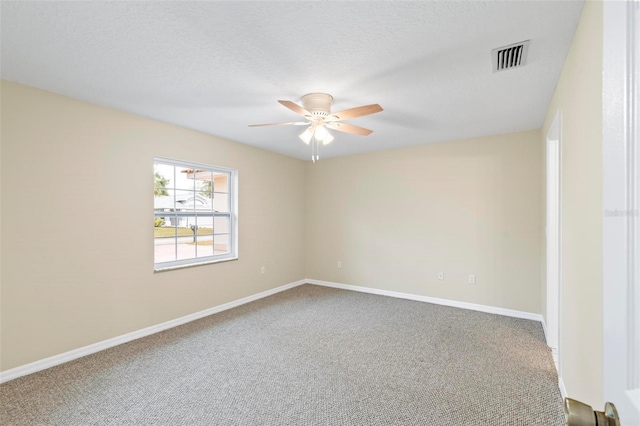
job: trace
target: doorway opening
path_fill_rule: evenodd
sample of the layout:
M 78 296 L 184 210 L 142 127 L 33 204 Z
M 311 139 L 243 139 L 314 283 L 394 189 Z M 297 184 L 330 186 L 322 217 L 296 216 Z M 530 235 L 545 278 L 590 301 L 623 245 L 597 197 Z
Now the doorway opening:
M 560 308 L 561 286 L 561 254 L 560 213 L 561 209 L 560 198 L 560 142 L 561 136 L 560 127 L 561 115 L 558 111 L 546 136 L 546 297 L 546 332 L 547 344 L 551 348 L 553 359 L 560 374 L 559 354 L 560 348 Z

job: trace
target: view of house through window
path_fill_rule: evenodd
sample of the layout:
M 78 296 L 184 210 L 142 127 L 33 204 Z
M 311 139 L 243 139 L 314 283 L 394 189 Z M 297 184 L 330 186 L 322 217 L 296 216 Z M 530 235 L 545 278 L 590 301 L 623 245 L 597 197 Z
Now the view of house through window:
M 156 158 L 154 162 L 154 260 L 156 269 L 209 262 L 236 257 L 234 227 L 235 218 L 234 203 L 235 171 L 218 167 L 166 159 Z

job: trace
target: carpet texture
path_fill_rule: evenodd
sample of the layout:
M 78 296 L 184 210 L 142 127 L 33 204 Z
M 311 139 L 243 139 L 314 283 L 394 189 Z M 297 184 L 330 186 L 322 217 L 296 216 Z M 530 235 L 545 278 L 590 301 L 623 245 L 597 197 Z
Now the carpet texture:
M 0 385 L 0 424 L 5 425 L 410 425 L 563 425 L 564 421 L 556 371 L 540 323 L 419 302 L 308 285 L 304 285 L 273 296 Z

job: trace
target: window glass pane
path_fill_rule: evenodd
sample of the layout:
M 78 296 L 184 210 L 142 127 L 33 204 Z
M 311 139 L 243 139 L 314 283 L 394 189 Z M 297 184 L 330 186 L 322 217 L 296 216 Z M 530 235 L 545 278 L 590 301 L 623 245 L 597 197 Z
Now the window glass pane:
M 175 227 L 179 226 L 179 224 L 180 218 L 175 216 L 176 215 L 168 215 L 164 217 L 165 223 L 161 226 L 163 227 L 167 227 L 167 226 L 171 227 Z M 175 236 L 175 229 L 171 234 Z M 170 231 L 165 231 L 162 233 L 167 232 L 167 233 Z M 179 234 L 179 229 L 178 232 Z
M 174 203 L 173 190 L 164 189 L 162 193 L 166 193 L 169 195 L 154 195 L 154 211 L 172 211 L 174 207 Z
M 175 188 L 174 181 L 174 166 L 158 163 L 154 163 L 154 195 L 167 195 L 166 190 L 170 188 Z
M 214 193 L 213 206 L 214 210 L 220 212 L 229 212 L 229 196 L 230 195 L 216 192 Z
M 213 241 L 209 239 L 209 241 L 202 242 L 198 242 L 197 251 L 197 257 L 200 258 L 205 257 L 209 257 L 214 255 L 213 245 Z
M 196 180 L 195 184 L 198 195 L 209 200 L 213 199 L 212 198 L 213 186 L 213 173 L 210 171 L 200 171 L 195 174 Z
M 175 221 L 175 217 L 167 216 L 163 218 L 154 218 L 154 238 L 157 239 L 171 238 L 175 238 L 176 233 L 176 229 L 174 225 Z
M 187 217 L 182 217 L 178 218 L 180 222 L 180 227 L 178 227 L 177 248 L 177 259 L 179 260 L 192 258 L 196 258 L 196 247 L 197 231 L 196 227 L 197 223 L 195 216 L 191 216 Z
M 212 236 L 213 232 L 213 217 L 209 216 L 196 216 L 197 223 L 197 227 L 195 229 L 195 235 L 198 237 Z
M 225 234 L 229 233 L 229 218 L 225 216 L 226 217 L 221 217 L 219 216 L 214 218 L 214 229 L 216 234 Z
M 195 244 L 193 243 L 185 243 L 187 244 L 178 243 L 177 246 L 177 260 L 191 259 L 195 258 Z
M 213 210 L 213 201 L 210 193 L 206 194 L 200 193 L 196 193 L 195 197 L 190 197 L 190 199 L 193 198 L 193 207 L 196 212 L 202 213 L 211 214 Z M 207 196 L 204 195 L 209 195 Z
M 196 180 L 196 177 L 200 170 L 187 167 L 176 167 L 175 175 L 176 187 L 178 189 L 190 190 L 192 191 L 196 188 L 195 184 Z
M 214 254 L 218 255 L 223 254 L 229 253 L 229 234 L 224 234 L 222 235 L 214 235 Z
M 175 239 L 171 238 L 170 241 L 166 241 L 159 244 L 157 240 L 154 249 L 155 263 L 159 263 L 163 262 L 174 261 L 176 258 L 176 248 Z
M 197 258 L 212 256 L 214 255 L 213 244 L 213 236 L 211 235 L 198 236 L 197 249 Z
M 172 232 L 175 232 L 172 227 L 170 232 L 167 228 L 171 227 L 173 223 L 175 223 L 174 216 L 167 214 L 163 216 L 154 216 L 154 229 L 155 237 L 161 237 L 167 235 Z
M 199 258 L 213 256 L 213 216 L 196 216 L 198 226 L 195 230 L 196 236 L 196 256 Z
M 194 237 L 197 225 L 196 216 L 186 216 L 178 218 L 179 227 L 178 231 L 180 236 L 185 236 Z
M 163 226 L 154 226 L 154 258 L 156 263 L 163 262 L 172 261 L 176 259 L 176 241 L 175 237 L 176 229 L 174 226 L 170 226 L 169 223 L 171 218 L 167 217 Z M 154 221 L 158 221 L 159 218 L 154 218 Z
M 196 208 L 197 211 L 206 212 L 213 212 L 213 193 L 204 191 L 198 191 L 197 196 L 199 202 Z
M 229 173 L 214 173 L 213 177 L 214 179 L 214 191 L 216 192 L 229 193 Z
M 192 212 L 195 210 L 196 206 L 200 204 L 200 199 L 195 195 L 193 191 L 183 190 L 175 190 L 175 210 L 178 212 Z
M 213 234 L 213 217 L 209 216 L 198 216 L 197 219 L 198 227 L 196 231 L 199 236 L 205 235 L 209 235 Z

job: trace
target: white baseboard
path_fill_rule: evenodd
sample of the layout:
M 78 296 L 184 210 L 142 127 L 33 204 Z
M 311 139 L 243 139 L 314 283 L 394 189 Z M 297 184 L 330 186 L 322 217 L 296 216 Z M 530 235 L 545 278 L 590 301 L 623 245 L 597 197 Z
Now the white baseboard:
M 556 369 L 556 370 L 559 374 L 559 357 L 558 350 L 559 349 L 550 347 L 551 351 L 551 353 Z
M 528 312 L 490 306 L 437 298 L 412 294 L 352 285 L 331 282 L 312 279 L 307 279 L 306 282 L 310 284 L 361 292 L 387 296 L 448 306 L 494 314 L 543 322 L 543 318 L 541 314 L 537 314 Z
M 567 396 L 567 392 L 563 381 L 561 377 L 559 377 L 558 384 L 563 401 Z
M 551 351 L 552 358 L 558 374 L 558 384 L 559 388 L 563 401 L 567 396 L 566 388 L 562 379 L 560 376 L 559 363 L 559 353 L 558 348 L 552 347 L 549 343 L 547 331 L 546 323 L 543 318 L 541 322 L 542 324 L 545 335 L 545 339 Z
M 227 303 L 152 326 L 109 339 L 76 349 L 14 368 L 0 373 L 0 384 L 33 373 L 67 362 L 104 350 L 121 344 L 157 333 L 223 311 L 293 288 L 306 283 L 306 280 L 300 280 L 295 282 Z
M 545 337 L 545 341 L 547 342 L 547 345 L 551 350 L 552 357 L 557 371 L 559 372 L 559 353 L 558 348 L 552 346 L 549 341 L 548 336 L 546 324 L 544 317 L 541 322 L 543 329 Z
M 549 344 L 549 342 L 547 330 L 546 323 L 543 315 L 541 322 L 545 338 L 545 340 L 547 343 L 548 346 Z
M 0 373 L 0 384 L 36 372 L 98 352 L 121 344 L 157 333 L 183 324 L 269 296 L 307 283 L 317 285 L 399 298 L 448 306 L 525 319 L 533 320 L 542 322 L 544 326 L 542 315 L 527 312 L 470 303 L 378 289 L 310 279 L 304 279 L 231 302 L 139 330 L 76 349 L 8 370 Z

